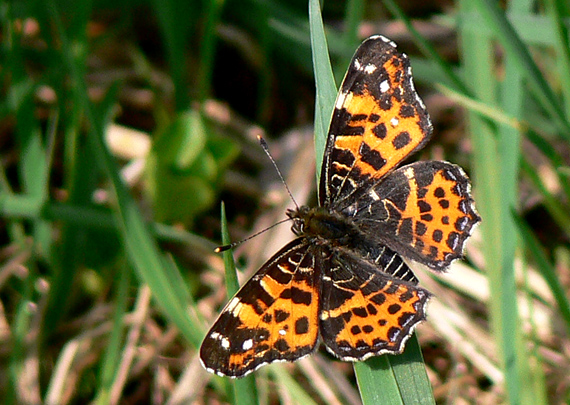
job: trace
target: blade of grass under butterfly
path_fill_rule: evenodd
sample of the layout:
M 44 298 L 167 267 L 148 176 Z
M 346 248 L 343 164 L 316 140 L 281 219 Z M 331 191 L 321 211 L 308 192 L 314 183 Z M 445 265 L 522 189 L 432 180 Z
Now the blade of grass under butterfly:
M 255 372 L 241 379 L 232 380 L 233 392 L 233 403 L 243 405 L 255 405 L 259 402 L 255 380 Z M 223 256 L 225 272 L 225 281 L 228 300 L 232 298 L 239 289 L 239 284 L 235 264 L 231 248 L 223 252 Z M 225 209 L 225 205 L 222 201 L 221 208 L 221 222 L 222 244 L 226 245 L 231 243 L 227 222 Z
M 362 399 L 364 404 L 375 404 L 379 403 L 394 404 L 402 403 L 435 404 L 433 393 L 426 371 L 417 337 L 413 335 L 407 342 L 404 352 L 400 355 L 393 356 L 389 355 L 374 357 L 364 362 L 355 363 L 354 367 Z M 382 380 L 382 388 L 375 390 L 362 389 L 361 386 L 375 386 Z M 386 384 L 393 384 L 388 390 Z
M 435 404 L 432 388 L 426 370 L 420 346 L 415 334 L 410 337 L 406 344 L 406 348 L 401 355 L 393 356 L 387 356 L 389 361 L 392 366 L 400 394 L 405 404 L 413 403 L 420 404 Z
M 418 373 L 417 379 L 423 380 L 419 385 L 420 389 L 410 388 L 412 384 L 416 385 L 417 381 L 409 380 L 409 373 L 402 368 L 395 372 L 386 356 L 372 358 L 365 362 L 357 362 L 354 366 L 357 377 L 359 389 L 364 403 L 369 404 L 379 403 L 377 399 L 381 399 L 381 403 L 402 403 L 404 396 L 407 402 L 420 402 L 425 400 L 426 392 L 425 387 L 429 387 L 428 397 L 434 398 L 431 394 L 431 386 L 428 379 L 420 352 L 411 350 L 408 358 L 404 358 L 406 362 L 420 364 L 424 369 L 423 373 Z M 326 142 L 326 133 L 332 113 L 336 96 L 336 87 L 334 82 L 322 20 L 318 0 L 309 0 L 309 19 L 317 95 L 315 117 L 315 148 L 317 152 L 317 167 L 320 167 Z M 381 367 L 374 367 L 375 362 L 380 362 Z M 416 396 L 421 392 L 423 396 Z

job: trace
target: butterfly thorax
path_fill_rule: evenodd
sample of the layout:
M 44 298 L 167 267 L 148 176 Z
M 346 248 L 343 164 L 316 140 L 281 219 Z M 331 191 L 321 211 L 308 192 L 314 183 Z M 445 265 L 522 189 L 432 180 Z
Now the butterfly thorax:
M 316 240 L 325 240 L 329 243 L 341 245 L 348 245 L 360 239 L 361 232 L 355 224 L 347 217 L 321 207 L 314 207 L 302 206 L 297 209 L 287 211 L 287 215 L 293 220 L 292 230 L 294 234 Z

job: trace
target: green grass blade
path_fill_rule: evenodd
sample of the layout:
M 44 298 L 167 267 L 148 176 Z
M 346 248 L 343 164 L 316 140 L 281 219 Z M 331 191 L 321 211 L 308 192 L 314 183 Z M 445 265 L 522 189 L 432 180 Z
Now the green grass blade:
M 187 75 L 187 65 L 184 52 L 187 45 L 188 34 L 195 26 L 199 12 L 198 2 L 182 2 L 170 0 L 160 1 L 154 0 L 153 3 L 157 19 L 160 26 L 165 46 L 166 56 L 174 86 L 176 109 L 179 111 L 187 109 L 190 101 L 189 97 Z
M 471 113 L 469 117 L 469 131 L 472 135 L 473 149 L 473 164 L 475 171 L 477 202 L 477 206 L 482 218 L 481 227 L 484 235 L 483 246 L 491 291 L 490 311 L 493 331 L 500 345 L 505 364 L 510 364 L 511 368 L 506 373 L 506 378 L 513 387 L 508 393 L 518 400 L 518 377 L 516 371 L 516 356 L 513 341 L 504 349 L 506 337 L 502 335 L 502 316 L 513 316 L 518 320 L 518 312 L 516 308 L 514 269 L 503 261 L 501 246 L 503 236 L 502 231 L 502 207 L 500 178 L 496 175 L 500 172 L 500 157 L 496 143 L 496 134 L 489 122 L 476 115 Z M 478 98 L 483 102 L 494 105 L 495 101 L 493 95 L 497 93 L 493 70 L 494 62 L 494 48 L 489 38 L 484 37 L 477 30 L 466 27 L 462 33 L 462 43 L 465 77 L 470 77 L 470 87 L 474 89 Z M 474 3 L 467 1 L 462 2 L 463 14 L 473 12 Z M 514 311 L 510 308 L 508 313 L 503 314 L 503 304 L 507 302 L 514 306 Z
M 533 393 L 533 388 L 540 384 L 540 371 L 532 366 L 536 361 L 525 347 L 525 342 L 520 325 L 514 267 L 517 240 L 515 227 L 510 214 L 518 203 L 518 172 L 520 157 L 519 147 L 521 134 L 520 128 L 503 123 L 496 125 L 470 114 L 470 131 L 473 135 L 474 161 L 479 198 L 477 202 L 482 217 L 483 241 L 486 259 L 486 271 L 489 278 L 492 298 L 490 302 L 491 318 L 504 370 L 508 398 L 511 403 L 541 403 L 540 394 Z M 537 97 L 549 98 L 552 94 L 543 77 L 529 79 L 534 75 L 541 75 L 537 68 L 534 72 L 529 66 L 536 68 L 525 46 L 509 24 L 502 12 L 485 0 L 473 2 L 463 2 L 463 15 L 471 15 L 477 6 L 492 30 L 492 34 L 468 25 L 463 26 L 462 47 L 464 51 L 465 77 L 470 77 L 470 84 L 479 99 L 490 107 L 502 108 L 505 114 L 520 122 L 524 116 L 525 99 L 525 82 L 534 80 L 533 89 Z M 499 83 L 496 77 L 493 35 L 497 36 L 507 51 L 505 61 L 505 79 Z M 549 113 L 556 113 L 551 106 L 552 100 L 541 99 L 541 103 Z M 559 119 L 558 125 L 564 127 L 564 120 Z M 524 5 L 516 3 L 517 8 Z
M 387 355 L 372 358 L 364 362 L 355 363 L 354 368 L 359 390 L 363 404 L 368 405 L 383 403 L 388 404 L 404 404 L 394 373 Z M 369 389 L 373 387 L 381 385 L 381 389 Z
M 389 355 L 378 356 L 361 363 L 355 363 L 354 367 L 362 398 L 364 404 L 376 404 L 380 403 L 391 404 L 406 404 L 410 403 L 425 404 L 435 404 L 431 385 L 428 378 L 420 347 L 417 339 L 414 334 L 407 343 L 404 352 L 400 355 L 393 356 Z M 370 390 L 365 387 L 378 385 L 380 380 L 382 384 L 382 389 Z
M 251 374 L 241 379 L 231 380 L 233 387 L 233 403 L 243 405 L 253 405 L 259 403 L 255 377 L 255 374 Z M 225 280 L 228 300 L 232 298 L 239 289 L 239 285 L 236 268 L 231 248 L 223 252 L 223 256 L 225 271 Z M 225 205 L 222 201 L 221 208 L 222 242 L 223 246 L 231 243 L 227 222 L 225 209 Z
M 360 41 L 359 34 L 359 30 L 364 16 L 365 8 L 364 0 L 350 0 L 346 2 L 346 12 L 345 23 L 346 27 L 344 33 L 343 32 L 344 43 L 348 49 L 353 49 L 358 46 Z
M 328 52 L 328 48 L 318 0 L 309 0 L 309 17 L 311 40 L 312 55 L 316 89 L 315 124 L 315 141 L 316 167 L 321 168 L 328 129 L 333 109 L 337 94 L 336 86 Z M 317 170 L 317 181 L 319 181 L 320 174 L 320 170 Z
M 101 364 L 98 387 L 98 391 L 93 402 L 95 404 L 105 404 L 109 403 L 109 397 L 121 355 L 120 349 L 124 330 L 124 317 L 127 312 L 127 308 L 129 300 L 128 288 L 131 284 L 131 271 L 124 265 L 123 271 L 119 275 L 115 304 L 115 309 L 113 319 L 113 327 L 110 336 Z
M 407 341 L 405 350 L 401 355 L 393 356 L 388 356 L 388 360 L 392 366 L 401 396 L 405 404 L 413 403 L 420 404 L 435 404 L 431 384 L 429 380 L 418 340 L 415 334 Z
M 225 279 L 227 299 L 231 299 L 236 294 L 240 287 L 237 276 L 237 272 L 231 249 L 230 249 L 223 252 L 223 256 L 225 272 Z M 227 222 L 224 202 L 221 203 L 221 224 L 222 244 L 227 245 L 231 243 Z
M 225 0 L 210 0 L 203 3 L 206 9 L 205 15 L 206 17 L 205 26 L 203 30 L 201 43 L 199 73 L 197 82 L 198 88 L 198 100 L 203 103 L 207 98 L 211 97 L 212 89 L 212 77 L 214 70 L 214 61 L 217 35 L 216 30 L 218 26 Z
M 520 147 L 522 132 L 508 125 L 497 126 L 498 139 L 497 146 L 500 153 L 500 177 L 502 212 L 502 255 L 504 272 L 514 273 L 515 256 L 519 240 L 512 235 L 516 235 L 516 229 L 512 216 L 508 214 L 518 206 L 518 196 L 519 164 L 521 157 Z M 519 378 L 520 398 L 527 403 L 540 403 L 533 392 L 532 385 L 538 381 L 531 365 L 531 353 L 524 349 L 525 343 L 525 338 L 520 327 L 516 288 L 514 284 L 510 289 L 504 292 L 502 303 L 502 335 L 504 340 L 500 343 L 505 355 L 505 363 L 508 372 L 512 372 L 511 379 Z M 500 93 L 498 100 L 506 113 L 520 120 L 524 118 L 524 108 L 528 90 L 525 85 L 524 73 L 516 62 L 512 55 L 508 54 L 505 60 L 505 78 L 500 85 Z M 517 376 L 514 375 L 514 368 L 509 367 L 507 350 L 515 346 L 512 354 L 516 355 L 516 368 Z M 512 8 L 524 6 L 516 1 L 511 4 Z M 510 386 L 517 386 L 512 381 Z M 529 383 L 522 384 L 523 380 Z
M 555 40 L 554 41 L 554 49 L 557 56 L 559 78 L 563 97 L 566 116 L 570 118 L 570 44 L 568 27 L 564 24 L 564 17 L 568 17 L 568 10 L 563 10 L 569 6 L 564 6 L 559 0 L 545 0 L 546 9 L 552 20 Z

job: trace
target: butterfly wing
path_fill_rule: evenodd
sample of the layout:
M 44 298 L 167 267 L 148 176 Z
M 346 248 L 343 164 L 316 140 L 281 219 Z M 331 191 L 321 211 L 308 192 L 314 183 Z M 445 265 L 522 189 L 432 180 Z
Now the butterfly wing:
M 468 177 L 460 167 L 447 162 L 435 161 L 420 161 L 398 169 L 364 193 L 344 211 L 371 238 L 397 251 L 404 256 L 424 264 L 435 270 L 443 270 L 455 259 L 462 257 L 463 248 L 474 227 L 481 220 L 474 207 L 474 202 L 470 193 L 470 183 Z
M 265 263 L 262 267 L 238 292 L 228 303 L 206 336 L 200 348 L 200 359 L 207 370 L 223 376 L 242 377 L 263 365 L 275 361 L 293 361 L 312 352 L 315 348 L 318 336 L 319 282 L 320 272 L 315 265 L 316 257 L 314 253 L 315 248 L 308 245 L 306 239 L 298 238 L 286 246 Z
M 321 174 L 319 197 L 321 206 L 330 206 L 332 202 L 339 205 L 356 191 L 360 192 L 395 168 L 399 163 L 413 152 L 423 147 L 431 135 L 432 127 L 426 108 L 414 88 L 409 60 L 406 55 L 396 52 L 396 44 L 381 36 L 373 36 L 362 43 L 355 53 L 347 72 L 337 99 L 330 126 Z
M 416 326 L 425 319 L 425 309 L 430 296 L 428 291 L 415 285 L 416 280 L 410 281 L 399 279 L 396 274 L 412 274 L 396 252 L 386 249 L 381 254 L 375 261 L 366 260 L 345 249 L 336 249 L 330 261 L 330 268 L 323 270 L 322 305 L 320 320 L 320 330 L 323 341 L 329 350 L 342 360 L 355 361 L 363 360 L 371 356 L 387 353 L 395 354 L 401 352 Z M 397 263 L 400 271 L 391 273 L 387 267 L 392 263 Z

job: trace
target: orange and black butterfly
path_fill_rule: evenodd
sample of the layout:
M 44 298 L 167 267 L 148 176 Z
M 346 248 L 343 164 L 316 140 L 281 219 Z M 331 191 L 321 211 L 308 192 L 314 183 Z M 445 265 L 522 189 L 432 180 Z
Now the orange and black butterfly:
M 443 161 L 421 161 L 395 169 L 405 158 L 425 145 L 431 135 L 432 127 L 426 108 L 414 88 L 410 64 L 406 55 L 398 53 L 393 42 L 381 36 L 373 36 L 362 43 L 354 55 L 338 96 L 331 122 L 321 171 L 318 206 L 288 210 L 287 214 L 293 222 L 292 230 L 297 237 L 268 260 L 228 303 L 204 339 L 200 351 L 201 361 L 207 370 L 223 376 L 241 377 L 266 364 L 276 361 L 294 361 L 314 351 L 320 338 L 330 352 L 342 360 L 357 361 L 385 353 L 400 353 L 415 327 L 423 320 L 430 293 L 417 285 L 418 281 L 403 258 L 414 260 L 436 271 L 444 271 L 453 260 L 462 257 L 463 247 L 473 228 L 480 221 L 471 195 L 469 179 L 460 167 Z

